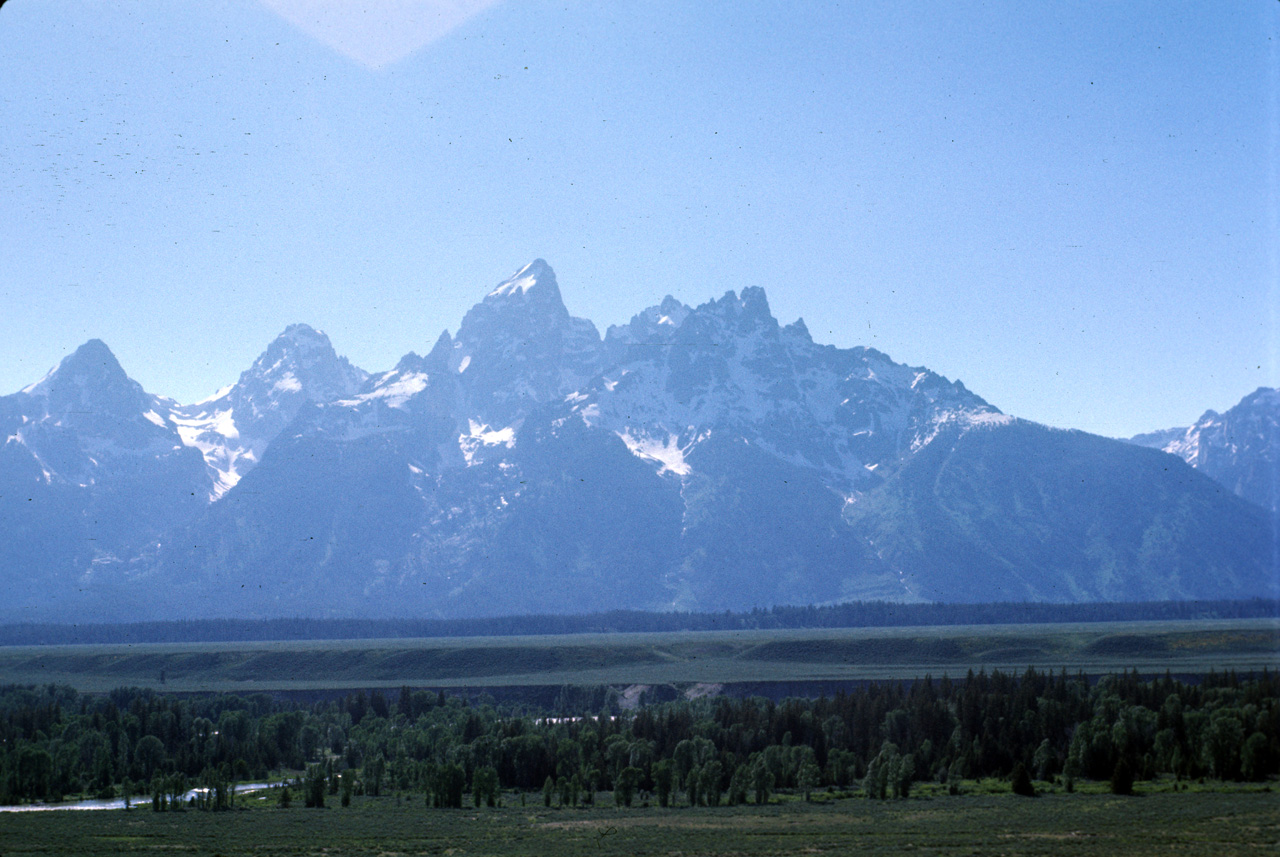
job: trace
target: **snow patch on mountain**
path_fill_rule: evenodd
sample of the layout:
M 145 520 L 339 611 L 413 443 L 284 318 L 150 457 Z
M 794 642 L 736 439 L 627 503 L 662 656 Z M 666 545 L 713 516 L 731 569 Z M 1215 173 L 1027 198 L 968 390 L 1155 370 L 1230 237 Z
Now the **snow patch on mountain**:
M 276 381 L 272 388 L 272 392 L 276 393 L 295 392 L 301 392 L 303 388 L 301 384 L 292 372 L 285 372 L 280 379 Z
M 472 420 L 468 421 L 468 433 L 460 434 L 458 440 L 459 446 L 468 467 L 481 463 L 482 457 L 479 453 L 486 447 L 500 446 L 509 449 L 514 447 L 518 425 L 513 425 L 498 429 L 491 429 L 488 425 Z
M 543 259 L 535 259 L 493 289 L 488 295 L 493 296 L 501 296 L 510 295 L 518 292 L 524 294 L 537 285 L 541 277 L 545 276 L 551 269 Z
M 861 490 L 883 479 L 874 470 L 916 449 L 936 431 L 935 420 L 944 414 L 998 414 L 997 410 L 959 385 L 928 371 L 897 364 L 873 349 L 838 349 L 813 343 L 801 321 L 782 329 L 771 315 L 763 289 L 750 287 L 690 309 L 671 298 L 634 316 L 626 326 L 609 328 L 605 346 L 618 363 L 564 400 L 588 425 L 602 427 L 620 436 L 665 444 L 669 426 L 679 426 L 682 433 L 692 436 L 711 429 L 739 436 L 781 460 L 819 473 L 825 483 L 842 492 Z
M 967 411 L 941 411 L 934 416 L 928 429 L 915 437 L 911 443 L 911 451 L 915 452 L 932 442 L 945 430 L 951 428 L 959 428 L 963 431 L 975 429 L 988 429 L 1010 425 L 1017 419 L 1001 413 L 987 412 L 975 412 Z
M 633 454 L 640 458 L 660 464 L 659 474 L 672 473 L 682 477 L 690 475 L 691 469 L 684 459 L 685 450 L 680 446 L 678 436 L 668 433 L 663 437 L 654 438 L 642 432 L 633 433 L 630 428 L 615 433 Z
M 197 408 L 217 401 L 225 397 L 235 388 L 235 384 L 233 383 L 220 388 L 211 395 L 188 405 L 185 407 L 192 408 Z
M 426 373 L 393 371 L 379 378 L 373 389 L 350 398 L 338 400 L 335 404 L 340 406 L 353 407 L 375 400 L 381 400 L 386 406 L 399 409 L 404 407 L 409 400 L 427 388 L 429 377 Z
M 198 449 L 204 457 L 213 484 L 208 500 L 217 501 L 260 461 L 266 449 L 306 403 L 325 404 L 355 394 L 366 382 L 369 375 L 336 354 L 326 334 L 302 323 L 288 326 L 240 377 L 237 382 L 209 398 L 190 405 L 174 407 L 170 415 L 185 445 Z M 385 394 L 394 399 L 395 391 Z
M 261 449 L 255 450 L 252 443 L 245 445 L 239 444 L 240 434 L 235 421 L 233 410 L 229 408 L 225 410 L 202 411 L 192 416 L 172 415 L 171 420 L 175 425 L 183 443 L 200 451 L 204 458 L 214 480 L 210 496 L 211 501 L 219 498 L 238 483 L 242 476 L 256 465 Z

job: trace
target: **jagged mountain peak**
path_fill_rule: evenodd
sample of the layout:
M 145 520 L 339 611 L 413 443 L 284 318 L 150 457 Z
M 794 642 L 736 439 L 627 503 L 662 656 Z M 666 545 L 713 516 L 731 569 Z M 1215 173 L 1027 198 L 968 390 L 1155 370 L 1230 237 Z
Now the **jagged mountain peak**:
M 37 598 L 56 597 L 55 578 L 44 577 L 52 567 L 81 581 L 96 575 L 108 577 L 170 526 L 189 521 L 198 511 L 210 484 L 200 456 L 184 446 L 170 417 L 173 401 L 150 394 L 128 376 L 110 349 L 100 339 L 91 339 L 66 357 L 42 379 L 13 395 L 0 398 L 0 505 L 8 505 L 0 515 L 0 551 L 7 571 L 5 600 L 12 602 L 19 585 L 14 569 L 32 568 Z M 18 494 L 28 509 L 15 516 Z
M 661 314 L 658 319 L 659 323 L 667 323 L 679 326 L 692 310 L 685 304 L 668 294 L 656 308 Z
M 447 365 L 453 350 L 454 343 L 452 337 L 447 329 L 440 334 L 427 357 L 429 361 L 443 365 Z
M 778 328 L 778 323 L 772 314 L 764 288 L 756 285 L 743 288 L 739 294 L 729 289 L 720 299 L 710 301 L 694 309 L 694 316 L 702 323 L 710 322 L 732 330 L 748 330 L 756 328 L 773 329 Z
M 92 338 L 83 344 L 64 360 L 64 362 L 76 361 L 97 362 L 114 365 L 115 369 L 119 369 L 119 365 L 112 351 L 102 339 Z
M 486 302 L 494 302 L 505 299 L 537 300 L 547 303 L 563 304 L 554 271 L 543 259 L 539 258 L 524 266 L 489 292 L 486 298 Z
M 294 323 L 287 326 L 283 332 L 274 340 L 273 344 L 277 343 L 284 347 L 293 346 L 303 351 L 324 350 L 331 350 L 332 346 L 328 336 L 322 331 L 316 329 L 305 323 Z
M 23 393 L 42 394 L 60 382 L 75 378 L 101 380 L 107 379 L 128 378 L 111 349 L 101 339 L 93 338 L 81 345 L 71 354 L 65 357 L 41 379 L 23 389 Z
M 76 495 L 47 537 L 23 543 L 32 528 L 0 527 L 0 556 L 45 588 L 55 566 L 80 604 L 85 583 L 120 604 L 126 595 L 167 618 L 204 613 L 315 614 L 334 609 L 427 615 L 633 608 L 717 609 L 852 599 L 1067 599 L 1244 596 L 1275 591 L 1270 517 L 1162 454 L 1007 418 L 958 383 L 868 349 L 814 344 L 803 320 L 780 328 L 761 286 L 748 286 L 692 308 L 669 296 L 601 339 L 592 322 L 568 315 L 551 269 L 538 259 L 501 283 L 469 311 L 455 337 L 444 331 L 424 357 L 410 352 L 394 369 L 370 378 L 337 355 L 326 335 L 303 323 L 285 328 L 234 385 L 204 403 L 180 408 L 119 377 L 142 397 L 136 410 L 61 419 L 29 393 L 0 398 L 1 498 Z M 1213 416 L 1194 436 L 1202 460 L 1241 485 L 1275 478 L 1278 397 L 1264 388 L 1246 399 L 1260 406 Z M 35 388 L 100 389 L 89 378 L 119 366 L 104 344 L 91 341 Z M 1262 449 L 1265 468 L 1223 451 Z
M 760 286 L 748 286 L 741 290 L 739 301 L 745 314 L 761 315 L 772 317 L 772 315 L 764 288 Z
M 606 332 L 606 341 L 613 345 L 654 344 L 665 344 L 670 342 L 679 328 L 692 313 L 693 309 L 668 294 L 660 304 L 649 307 L 633 316 L 626 325 L 611 325 Z
M 212 500 L 221 496 L 255 466 L 268 445 L 291 422 L 306 402 L 324 404 L 355 394 L 368 379 L 368 374 L 337 354 L 326 334 L 306 324 L 291 324 L 269 344 L 235 383 L 203 401 L 174 409 L 172 417 L 185 444 L 201 451 L 213 480 Z
M 525 266 L 492 290 L 465 314 L 455 338 L 455 346 L 467 350 L 483 350 L 495 341 L 537 340 L 571 326 L 593 325 L 588 321 L 571 317 L 563 301 L 553 270 L 539 258 Z
M 256 360 L 247 374 L 272 375 L 321 365 L 346 363 L 345 359 L 338 356 L 326 334 L 302 322 L 290 325 L 274 339 Z
M 812 342 L 812 338 L 806 324 L 802 318 L 798 318 L 795 322 L 783 328 L 784 333 L 788 333 L 806 342 Z
M 301 323 L 290 325 L 268 345 L 229 393 L 234 403 L 241 405 L 252 404 L 262 409 L 260 399 L 299 396 L 315 402 L 323 402 L 354 393 L 367 377 L 367 373 L 351 365 L 347 359 L 338 355 L 324 332 Z
M 430 355 L 426 358 L 413 351 L 411 351 L 401 357 L 394 368 L 393 372 L 402 374 L 406 373 L 421 372 L 425 372 L 430 361 Z M 436 353 L 434 349 L 431 353 L 432 356 Z
M 591 321 L 571 316 L 564 304 L 552 269 L 540 258 L 516 272 L 467 312 L 453 341 L 449 366 L 458 372 L 473 416 L 485 423 L 509 424 L 533 405 L 557 400 L 575 390 L 600 370 L 603 353 L 599 332 Z
M 1280 511 L 1280 389 L 1260 387 L 1223 413 L 1208 409 L 1191 427 L 1180 427 L 1137 435 L 1128 440 L 1134 444 L 1155 448 L 1179 457 L 1195 468 L 1210 476 L 1239 496 L 1273 512 Z
M 94 338 L 86 342 L 65 358 L 39 381 L 25 388 L 20 392 L 45 399 L 45 408 L 48 414 L 77 420 L 95 414 L 108 414 L 116 416 L 135 416 L 150 409 L 153 397 L 148 396 L 140 385 L 129 377 L 109 347 L 102 340 Z

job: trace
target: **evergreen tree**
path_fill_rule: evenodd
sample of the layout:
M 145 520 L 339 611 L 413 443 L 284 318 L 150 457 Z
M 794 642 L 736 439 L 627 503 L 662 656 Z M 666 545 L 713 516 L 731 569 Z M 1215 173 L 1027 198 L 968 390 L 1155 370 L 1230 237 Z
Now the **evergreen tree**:
M 720 761 L 712 760 L 703 766 L 700 778 L 701 784 L 700 792 L 705 805 L 712 807 L 719 806 L 722 794 L 723 767 Z
M 1020 761 L 1014 767 L 1011 776 L 1011 788 L 1014 794 L 1029 797 L 1034 797 L 1036 793 L 1034 786 L 1026 768 Z
M 447 763 L 438 770 L 436 776 L 437 784 L 436 788 L 438 805 L 444 808 L 461 808 L 466 784 L 465 770 L 458 763 Z
M 313 765 L 308 768 L 306 776 L 304 790 L 304 805 L 308 808 L 323 808 L 327 789 L 327 780 L 323 767 L 319 765 Z
M 1132 767 L 1126 758 L 1122 757 L 1116 764 L 1110 780 L 1110 789 L 1113 794 L 1120 795 L 1133 795 L 1134 775 Z
M 701 767 L 694 765 L 688 772 L 685 778 L 686 782 L 686 790 L 687 798 L 691 807 L 699 806 L 701 802 L 701 787 L 702 783 L 701 774 Z
M 652 775 L 660 806 L 664 808 L 669 806 L 671 797 L 673 774 L 671 764 L 667 759 L 653 764 Z
M 746 803 L 748 793 L 751 787 L 750 767 L 744 762 L 736 767 L 731 778 L 728 800 L 731 807 Z
M 770 793 L 774 783 L 773 775 L 770 771 L 762 758 L 757 758 L 751 768 L 751 780 L 757 806 L 769 803 Z
M 377 754 L 366 762 L 362 770 L 362 780 L 365 794 L 376 797 L 381 795 L 384 784 L 386 769 L 386 763 L 384 758 L 381 754 Z
M 499 778 L 497 770 L 491 766 L 485 766 L 477 769 L 473 775 L 473 797 L 475 806 L 480 808 L 482 801 L 489 807 L 493 807 L 496 805 L 499 789 Z
M 629 766 L 622 769 L 615 785 L 615 805 L 630 807 L 637 787 L 643 772 L 638 768 Z
M 798 775 L 797 783 L 799 788 L 802 792 L 806 802 L 810 801 L 810 795 L 812 790 L 817 787 L 820 781 L 821 773 L 815 762 L 807 761 L 802 765 Z
M 915 756 L 909 753 L 894 760 L 892 770 L 894 791 L 896 797 L 905 799 L 909 797 L 911 786 L 914 781 L 915 769 Z

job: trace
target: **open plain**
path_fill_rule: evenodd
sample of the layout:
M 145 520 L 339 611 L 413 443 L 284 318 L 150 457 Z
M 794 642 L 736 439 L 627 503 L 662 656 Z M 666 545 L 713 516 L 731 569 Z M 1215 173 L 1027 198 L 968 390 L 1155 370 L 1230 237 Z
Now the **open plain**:
M 153 813 L 148 809 L 92 813 L 50 812 L 0 815 L 0 853 L 7 855 L 107 855 L 181 853 L 195 857 L 254 855 L 493 855 L 551 857 L 558 855 L 744 855 L 818 854 L 1027 855 L 1223 855 L 1264 853 L 1280 840 L 1280 803 L 1271 792 L 1238 790 L 1203 793 L 1155 793 L 1127 798 L 1096 794 L 1059 794 L 1030 799 L 1004 795 L 941 796 L 882 802 L 857 798 L 714 808 L 553 809 L 512 805 L 496 809 L 437 810 L 425 807 L 421 798 L 358 798 L 349 808 L 277 809 L 265 801 L 251 809 L 221 813 Z
M 1244 672 L 1280 666 L 1280 619 L 1243 619 L 932 627 L 727 631 L 370 640 L 0 647 L 0 684 L 65 684 L 85 692 L 103 692 L 119 686 L 151 687 L 172 692 L 314 691 L 411 685 L 437 688 L 593 685 L 793 684 L 951 676 L 961 678 L 970 670 L 1065 670 L 1093 675 L 1136 669 L 1145 674 L 1193 675 L 1232 669 Z

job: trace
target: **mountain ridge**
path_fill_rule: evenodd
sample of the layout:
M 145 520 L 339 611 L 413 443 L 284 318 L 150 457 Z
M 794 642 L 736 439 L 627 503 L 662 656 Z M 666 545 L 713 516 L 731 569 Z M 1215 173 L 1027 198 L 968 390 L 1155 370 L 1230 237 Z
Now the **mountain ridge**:
M 1208 409 L 1193 425 L 1142 434 L 1129 438 L 1130 443 L 1158 449 L 1178 457 L 1226 486 L 1237 495 L 1275 514 L 1280 512 L 1280 389 L 1260 387 L 1222 414 Z
M 28 391 L 0 398 L 0 429 L 10 428 L 0 461 L 0 546 L 18 558 L 23 593 L 9 610 L 127 618 L 367 614 L 439 617 L 632 609 L 720 610 L 861 599 L 975 601 L 1253 597 L 1277 592 L 1270 519 L 1191 467 L 1128 443 L 1042 427 L 1003 413 L 961 384 L 867 348 L 815 344 L 802 321 L 779 325 L 763 289 L 752 285 L 691 308 L 669 296 L 605 332 L 568 313 L 551 267 L 537 259 L 495 287 L 423 356 L 410 352 L 391 370 L 370 374 L 339 357 L 324 334 L 303 324 L 288 327 L 231 386 L 201 402 L 183 406 L 147 393 L 128 379 L 105 345 L 95 340 L 65 374 L 118 370 L 114 407 L 164 450 L 101 484 L 45 479 L 43 512 L 20 508 L 14 498 L 40 481 L 46 445 L 24 446 L 25 421 L 49 422 Z M 62 427 L 63 445 L 83 450 L 96 435 Z M 120 511 L 128 506 L 157 510 L 153 521 L 139 522 Z M 105 524 L 91 515 L 112 496 L 116 511 Z M 83 547 L 105 527 L 112 550 Z

